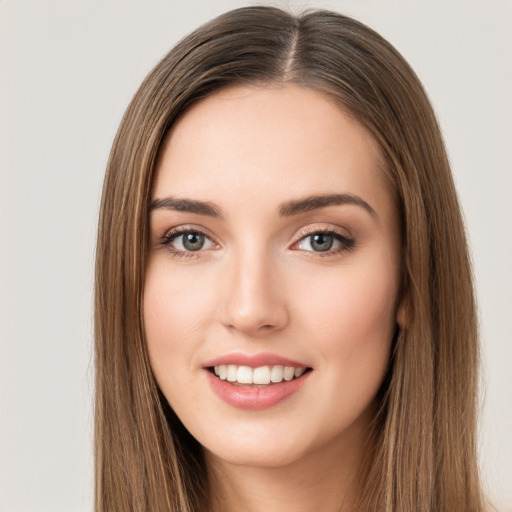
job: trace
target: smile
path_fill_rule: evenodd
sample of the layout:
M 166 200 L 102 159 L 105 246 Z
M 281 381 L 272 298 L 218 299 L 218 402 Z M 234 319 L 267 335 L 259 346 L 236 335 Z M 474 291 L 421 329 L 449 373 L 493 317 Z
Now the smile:
M 242 361 L 247 364 L 236 364 L 225 361 L 219 361 L 220 364 L 211 364 L 204 367 L 204 374 L 207 378 L 210 387 L 216 396 L 229 405 L 238 409 L 253 410 L 261 410 L 270 408 L 282 402 L 291 400 L 293 396 L 297 395 L 313 373 L 312 368 L 295 363 L 294 367 L 292 361 L 288 361 L 284 364 L 274 364 L 284 360 L 275 361 L 271 364 L 262 365 L 262 361 L 257 365 L 249 366 L 250 361 Z M 244 359 L 242 356 L 237 359 Z
M 228 364 L 228 365 L 223 364 L 212 367 L 214 374 L 220 379 L 231 383 L 245 385 L 262 385 L 277 384 L 285 381 L 289 382 L 303 375 L 307 369 L 306 367 L 298 367 L 278 365 L 271 366 L 267 365 L 254 368 L 243 365 Z

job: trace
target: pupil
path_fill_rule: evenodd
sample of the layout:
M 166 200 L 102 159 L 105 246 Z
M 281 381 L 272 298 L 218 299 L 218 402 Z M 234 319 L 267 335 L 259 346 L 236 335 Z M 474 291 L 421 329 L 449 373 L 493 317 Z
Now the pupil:
M 327 251 L 331 249 L 333 244 L 333 236 L 324 234 L 317 234 L 312 236 L 311 246 L 314 250 L 319 252 L 323 252 Z
M 204 235 L 197 233 L 189 233 L 183 236 L 183 245 L 187 250 L 192 251 L 196 251 L 202 248 L 204 244 Z

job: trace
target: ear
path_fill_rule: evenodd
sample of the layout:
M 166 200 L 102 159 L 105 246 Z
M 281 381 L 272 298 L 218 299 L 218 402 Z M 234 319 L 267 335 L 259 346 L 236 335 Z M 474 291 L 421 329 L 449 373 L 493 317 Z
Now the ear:
M 409 303 L 408 296 L 404 293 L 399 302 L 396 313 L 396 320 L 397 324 L 400 329 L 404 328 L 407 324 L 407 320 L 408 314 L 407 314 Z

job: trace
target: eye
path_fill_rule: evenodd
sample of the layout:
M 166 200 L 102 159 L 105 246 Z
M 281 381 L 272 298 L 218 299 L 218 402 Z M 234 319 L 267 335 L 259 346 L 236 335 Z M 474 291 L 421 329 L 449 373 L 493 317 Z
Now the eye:
M 210 238 L 207 237 L 204 233 L 193 230 L 183 231 L 171 232 L 164 237 L 163 245 L 167 246 L 172 252 L 179 253 L 199 252 L 199 251 L 213 248 L 215 245 Z
M 303 237 L 296 243 L 294 247 L 300 250 L 319 253 L 334 254 L 351 249 L 355 246 L 354 240 L 340 233 L 333 231 L 315 231 Z

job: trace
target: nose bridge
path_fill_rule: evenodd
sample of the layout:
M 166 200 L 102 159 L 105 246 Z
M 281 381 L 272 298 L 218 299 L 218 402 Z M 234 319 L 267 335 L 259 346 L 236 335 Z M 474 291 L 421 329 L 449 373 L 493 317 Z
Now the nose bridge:
M 233 252 L 230 263 L 230 271 L 227 276 L 228 282 L 224 315 L 224 324 L 229 327 L 245 334 L 253 336 L 283 328 L 288 321 L 288 317 L 284 293 L 280 287 L 279 270 L 277 262 L 268 249 L 262 245 L 249 241 Z

